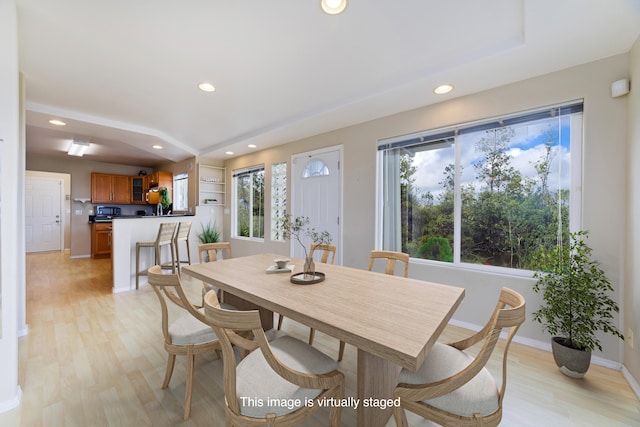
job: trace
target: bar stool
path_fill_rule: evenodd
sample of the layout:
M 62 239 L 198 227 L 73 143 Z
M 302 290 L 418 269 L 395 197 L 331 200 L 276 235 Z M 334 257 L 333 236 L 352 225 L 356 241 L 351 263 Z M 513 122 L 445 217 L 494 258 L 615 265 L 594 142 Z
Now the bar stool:
M 178 226 L 177 230 L 175 234 L 173 243 L 175 250 L 175 260 L 178 273 L 180 275 L 180 269 L 181 263 L 188 263 L 188 265 L 191 265 L 189 238 L 190 230 L 192 222 L 180 222 Z M 186 245 L 187 255 L 187 260 L 181 260 L 179 253 L 179 241 L 184 241 Z
M 151 248 L 155 248 L 155 264 L 162 265 L 162 267 L 171 268 L 173 274 L 175 271 L 175 262 L 173 246 L 173 238 L 176 227 L 176 223 L 161 223 L 156 240 L 152 241 L 141 241 L 136 243 L 136 289 L 139 289 L 139 276 L 147 274 L 146 268 L 144 271 L 140 271 L 140 249 L 146 247 Z M 168 244 L 171 255 L 171 264 L 161 264 L 161 248 Z

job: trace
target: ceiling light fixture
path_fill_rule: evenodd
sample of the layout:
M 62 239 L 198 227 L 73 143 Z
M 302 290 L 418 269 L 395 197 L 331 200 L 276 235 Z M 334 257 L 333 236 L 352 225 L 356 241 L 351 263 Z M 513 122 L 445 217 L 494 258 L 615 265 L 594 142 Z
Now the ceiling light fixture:
M 152 148 L 159 150 L 163 149 L 163 146 L 159 145 L 153 145 Z
M 333 15 L 340 14 L 346 9 L 347 5 L 347 0 L 321 0 L 320 4 L 323 11 L 328 14 Z
M 74 140 L 69 147 L 68 151 L 68 155 L 80 157 L 82 157 L 88 148 L 89 148 L 90 144 L 89 142 L 77 141 Z
M 449 84 L 444 84 L 439 86 L 434 89 L 434 93 L 439 95 L 448 93 L 452 91 L 453 90 L 453 86 Z
M 214 86 L 210 83 L 206 82 L 201 82 L 203 83 L 198 84 L 198 88 L 203 91 L 208 92 L 213 92 L 216 90 Z
M 232 151 L 226 151 L 225 154 L 228 155 L 232 155 L 235 153 Z
M 60 120 L 56 119 L 51 119 L 50 121 L 49 119 L 49 123 L 58 126 L 65 126 L 66 124 L 66 123 Z
M 253 144 L 249 144 L 248 147 L 249 148 L 257 148 L 257 145 Z

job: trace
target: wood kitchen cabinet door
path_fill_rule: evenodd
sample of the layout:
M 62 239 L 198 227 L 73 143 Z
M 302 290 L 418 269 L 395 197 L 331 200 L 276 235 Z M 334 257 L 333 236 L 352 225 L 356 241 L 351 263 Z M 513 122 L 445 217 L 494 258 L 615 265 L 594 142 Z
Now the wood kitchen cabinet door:
M 122 204 L 126 204 L 130 203 L 130 187 L 129 176 L 119 175 L 112 175 L 112 186 L 113 196 L 112 203 Z
M 107 258 L 111 256 L 112 238 L 112 224 L 104 223 L 106 224 L 98 224 L 94 223 L 92 226 L 92 258 Z
M 108 174 L 92 173 L 91 177 L 92 179 L 92 196 L 91 198 L 93 203 L 107 203 L 111 202 L 112 184 L 112 175 Z
M 92 173 L 92 203 L 99 203 L 130 204 L 130 187 L 129 176 L 125 175 L 119 175 L 96 173 Z

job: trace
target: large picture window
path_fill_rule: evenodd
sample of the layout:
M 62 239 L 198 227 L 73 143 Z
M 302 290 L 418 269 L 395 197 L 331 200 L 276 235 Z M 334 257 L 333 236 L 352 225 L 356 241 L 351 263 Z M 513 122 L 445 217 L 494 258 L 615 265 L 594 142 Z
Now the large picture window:
M 260 239 L 264 239 L 264 187 L 265 175 L 264 166 L 258 166 L 256 167 L 233 171 L 233 201 L 234 205 L 233 226 L 233 231 L 234 237 L 256 238 Z
M 500 118 L 384 140 L 378 143 L 379 215 L 378 245 L 384 249 L 402 251 L 413 257 L 448 263 L 527 270 L 535 270 L 540 254 L 555 246 L 560 239 L 567 239 L 571 223 L 577 229 L 580 216 L 579 190 L 571 190 L 580 187 L 580 157 L 582 138 L 582 101 Z

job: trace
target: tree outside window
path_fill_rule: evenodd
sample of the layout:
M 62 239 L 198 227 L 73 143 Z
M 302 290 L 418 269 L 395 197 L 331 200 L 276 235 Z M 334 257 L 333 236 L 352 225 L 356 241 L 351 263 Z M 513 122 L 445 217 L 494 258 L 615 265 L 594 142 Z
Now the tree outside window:
M 250 169 L 237 171 L 233 173 L 234 196 L 235 210 L 234 226 L 235 237 L 258 238 L 264 238 L 264 166 Z
M 444 262 L 530 270 L 536 269 L 541 253 L 552 250 L 560 239 L 568 239 L 571 209 L 578 210 L 579 206 L 571 192 L 571 167 L 580 161 L 571 162 L 572 148 L 581 145 L 581 104 L 534 112 L 478 125 L 461 126 L 449 132 L 437 132 L 381 142 L 380 150 L 383 179 L 381 200 L 388 206 L 380 206 L 383 226 L 382 247 L 386 249 L 403 251 L 412 257 Z

